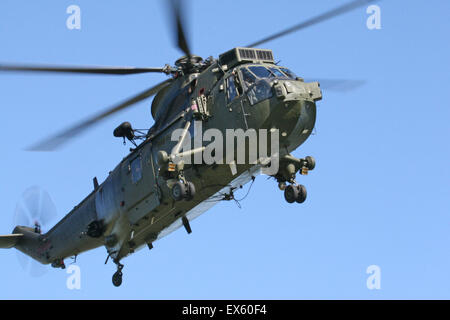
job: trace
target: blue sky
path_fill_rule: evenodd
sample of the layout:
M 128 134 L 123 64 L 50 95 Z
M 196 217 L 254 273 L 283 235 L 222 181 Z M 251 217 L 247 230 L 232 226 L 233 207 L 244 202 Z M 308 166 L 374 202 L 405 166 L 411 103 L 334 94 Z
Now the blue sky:
M 450 240 L 450 183 L 449 118 L 450 85 L 449 1 L 385 1 L 380 2 L 382 30 L 367 30 L 365 8 L 266 44 L 281 63 L 305 78 L 343 78 L 368 80 L 366 85 L 348 93 L 323 92 L 323 100 L 318 103 L 317 133 L 293 153 L 297 156 L 314 155 L 318 164 L 310 175 L 298 179 L 308 188 L 308 200 L 302 205 L 287 204 L 274 181 L 260 175 L 240 210 L 233 202 L 221 203 L 191 223 L 193 233 L 189 236 L 182 229 L 157 242 L 151 252 L 144 249 L 125 259 L 124 284 L 114 289 L 110 279 L 116 267 L 111 263 L 105 266 L 106 250 L 102 248 L 80 255 L 76 264 L 81 268 L 81 290 L 67 290 L 65 271 L 53 269 L 36 279 L 22 270 L 13 250 L 0 251 L 2 281 L 0 299 L 24 298 L 29 299 L 304 299 L 359 299 L 450 298 L 450 258 L 448 247 Z M 56 153 L 32 153 L 24 151 L 25 147 L 70 124 L 165 79 L 164 75 L 153 74 L 128 77 L 0 74 L 0 107 L 3 138 L 0 164 L 0 235 L 12 232 L 15 206 L 23 191 L 33 185 L 39 185 L 51 194 L 60 218 L 91 191 L 93 176 L 102 181 L 129 149 L 111 134 L 121 121 L 131 121 L 136 128 L 151 127 L 150 100 L 105 121 Z M 4 0 L 0 2 L 0 62 L 30 62 L 68 64 L 145 66 L 158 67 L 174 62 L 181 54 L 174 46 L 164 1 L 134 1 L 132 6 L 122 1 L 42 1 Z M 218 55 L 235 46 L 242 46 L 336 6 L 338 1 L 213 1 L 189 0 L 188 16 L 193 52 L 204 57 Z M 377 264 L 381 269 L 381 290 L 369 290 L 366 286 L 366 267 Z M 81 30 L 68 30 L 66 8 L 73 3 L 81 7 Z

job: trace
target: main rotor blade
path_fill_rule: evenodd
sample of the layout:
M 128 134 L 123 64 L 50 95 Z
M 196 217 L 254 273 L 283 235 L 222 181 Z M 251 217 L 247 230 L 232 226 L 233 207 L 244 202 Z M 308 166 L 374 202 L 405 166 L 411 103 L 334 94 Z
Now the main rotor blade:
M 102 120 L 111 115 L 128 107 L 154 95 L 159 91 L 171 83 L 173 79 L 169 79 L 156 85 L 124 101 L 123 102 L 93 116 L 72 127 L 57 134 L 32 146 L 27 149 L 29 151 L 53 151 L 72 138 L 73 138 Z
M 168 71 L 167 67 L 165 68 L 148 68 L 126 67 L 93 66 L 64 66 L 42 65 L 18 65 L 0 64 L 0 72 L 4 71 L 15 72 L 44 72 L 67 73 L 94 74 L 122 75 L 138 74 L 143 73 L 167 73 Z
M 377 0 L 355 0 L 324 13 L 284 30 L 257 41 L 246 47 L 254 47 L 275 39 L 311 26 L 333 18 L 348 12 L 372 2 L 379 1 Z
M 186 56 L 190 57 L 191 53 L 189 45 L 186 36 L 185 29 L 183 23 L 182 9 L 181 4 L 179 0 L 171 0 L 171 4 L 174 18 L 175 21 L 176 35 L 177 46 L 184 52 Z

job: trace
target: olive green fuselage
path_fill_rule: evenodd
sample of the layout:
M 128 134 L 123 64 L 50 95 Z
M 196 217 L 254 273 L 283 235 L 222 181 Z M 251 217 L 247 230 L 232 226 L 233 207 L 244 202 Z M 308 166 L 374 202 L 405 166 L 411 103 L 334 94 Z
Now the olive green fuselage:
M 15 247 L 46 265 L 100 246 L 105 246 L 110 256 L 117 261 L 145 245 L 149 245 L 182 225 L 181 218 L 193 219 L 213 205 L 218 193 L 228 193 L 230 188 L 244 184 L 257 174 L 262 165 L 258 163 L 239 164 L 233 169 L 229 163 L 219 164 L 199 164 L 185 165 L 183 172 L 186 179 L 195 185 L 196 195 L 191 201 L 174 201 L 171 194 L 171 184 L 161 173 L 157 158 L 158 151 L 163 150 L 169 154 L 177 142 L 172 140 L 172 132 L 176 129 L 184 128 L 187 121 L 194 121 L 191 103 L 193 99 L 204 96 L 209 114 L 200 120 L 203 132 L 212 128 L 219 130 L 226 137 L 226 129 L 268 129 L 277 129 L 280 133 L 279 137 L 280 155 L 287 154 L 302 144 L 310 135 L 314 127 L 316 116 L 316 101 L 322 98 L 318 83 L 305 83 L 300 79 L 280 79 L 269 81 L 270 93 L 267 97 L 253 104 L 243 85 L 234 100 L 228 96 L 227 78 L 234 77 L 237 83 L 243 83 L 239 69 L 247 65 L 242 64 L 228 70 L 214 63 L 200 73 L 175 78 L 171 85 L 163 90 L 155 97 L 152 109 L 155 123 L 147 138 L 119 164 L 99 186 L 46 234 L 39 235 L 23 227 L 16 227 L 14 233 L 21 233 L 25 235 Z M 103 228 L 101 236 L 92 238 L 85 232 L 92 221 L 100 221 Z M 203 141 L 203 147 L 209 143 Z

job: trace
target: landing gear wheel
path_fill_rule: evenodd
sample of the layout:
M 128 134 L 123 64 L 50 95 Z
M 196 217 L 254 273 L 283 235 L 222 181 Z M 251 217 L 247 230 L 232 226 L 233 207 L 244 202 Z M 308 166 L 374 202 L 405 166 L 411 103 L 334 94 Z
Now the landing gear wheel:
M 193 199 L 196 193 L 195 186 L 193 183 L 188 181 L 185 183 L 181 181 L 178 181 L 173 185 L 172 190 L 172 196 L 175 201 L 180 201 L 184 199 L 184 200 L 189 201 Z
M 297 185 L 296 188 L 298 193 L 296 199 L 294 200 L 298 203 L 303 203 L 305 201 L 307 196 L 307 192 L 305 186 L 301 185 Z
M 195 189 L 195 185 L 191 182 L 187 182 L 186 195 L 185 200 L 188 201 L 192 200 L 194 198 L 196 191 Z
M 116 271 L 118 272 L 115 272 L 112 278 L 113 285 L 117 287 L 119 287 L 122 283 L 122 275 L 123 275 L 121 271 Z
M 180 181 L 177 181 L 173 186 L 171 191 L 173 199 L 176 201 L 180 201 L 184 198 L 186 197 L 186 187 L 184 183 Z
M 284 193 L 285 200 L 289 203 L 291 203 L 295 202 L 298 196 L 298 190 L 295 186 L 291 185 L 290 185 L 285 188 Z
M 313 157 L 309 156 L 307 156 L 306 158 L 305 156 L 306 164 L 307 162 L 306 166 L 308 170 L 313 170 L 315 168 L 316 162 L 315 164 L 315 159 Z

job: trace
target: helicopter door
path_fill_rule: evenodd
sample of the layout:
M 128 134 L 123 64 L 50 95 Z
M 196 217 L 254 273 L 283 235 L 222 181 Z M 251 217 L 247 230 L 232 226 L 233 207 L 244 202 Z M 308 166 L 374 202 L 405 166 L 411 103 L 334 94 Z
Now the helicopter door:
M 123 179 L 124 205 L 130 222 L 134 224 L 147 215 L 160 204 L 155 175 L 153 160 L 151 153 L 151 144 L 147 144 L 138 152 L 127 159 L 123 164 L 122 170 L 124 171 L 122 175 Z
M 233 74 L 225 80 L 226 84 L 226 90 L 227 106 L 229 110 L 237 115 L 236 123 L 236 127 L 240 127 L 242 128 L 249 129 L 248 128 L 245 116 L 244 107 L 244 103 L 243 101 L 244 97 L 241 85 L 239 79 L 233 71 Z

